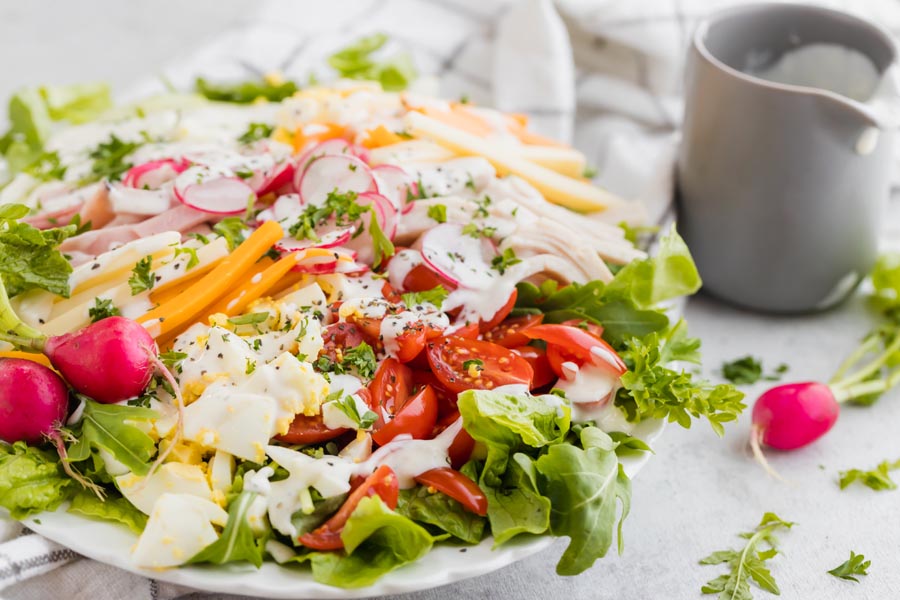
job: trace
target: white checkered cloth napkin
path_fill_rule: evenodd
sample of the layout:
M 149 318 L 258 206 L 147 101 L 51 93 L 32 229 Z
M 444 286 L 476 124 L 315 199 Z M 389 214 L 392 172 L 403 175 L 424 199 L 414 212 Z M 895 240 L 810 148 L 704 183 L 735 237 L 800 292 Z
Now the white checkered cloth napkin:
M 271 0 L 262 3 L 245 28 L 224 33 L 213 43 L 163 70 L 166 79 L 180 89 L 189 89 L 198 74 L 213 79 L 237 79 L 276 70 L 304 82 L 314 72 L 321 79 L 329 78 L 324 57 L 361 35 L 380 31 L 390 34 L 392 45 L 411 52 L 421 73 L 430 76 L 434 91 L 448 97 L 468 96 L 472 101 L 530 115 L 534 128 L 547 135 L 575 143 L 598 169 L 597 182 L 625 197 L 645 201 L 652 222 L 665 218 L 670 206 L 673 163 L 681 114 L 682 62 L 696 20 L 713 10 L 738 0 L 548 0 L 497 1 L 493 0 Z M 154 600 L 213 597 L 135 575 L 87 559 L 0 517 L 0 598 L 14 600 L 63 598 Z M 900 33 L 900 7 L 895 0 L 836 0 L 821 3 L 862 14 Z M 137 96 L 166 90 L 162 81 L 149 78 L 126 95 Z M 417 597 L 438 599 L 454 597 L 453 587 L 430 591 Z

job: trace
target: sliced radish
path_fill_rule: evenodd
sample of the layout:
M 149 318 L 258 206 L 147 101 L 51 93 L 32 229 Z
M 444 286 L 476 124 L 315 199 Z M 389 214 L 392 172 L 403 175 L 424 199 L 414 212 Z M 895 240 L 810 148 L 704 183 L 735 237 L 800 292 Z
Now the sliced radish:
M 226 215 L 238 214 L 246 210 L 248 206 L 256 201 L 256 195 L 247 182 L 239 178 L 201 166 L 195 166 L 185 171 L 176 178 L 174 189 L 176 198 L 185 205 L 208 213 Z
M 446 223 L 437 226 L 426 232 L 420 240 L 422 257 L 430 268 L 456 285 L 472 289 L 486 289 L 494 283 L 499 274 L 492 268 L 491 261 L 497 254 L 496 249 L 489 239 L 480 236 L 476 238 L 463 233 L 463 225 Z
M 286 160 L 275 165 L 266 179 L 256 191 L 257 195 L 260 196 L 276 191 L 293 181 L 296 168 L 292 160 Z
M 351 191 L 361 194 L 370 191 L 377 191 L 377 184 L 370 170 L 366 164 L 356 157 L 344 155 L 329 155 L 314 159 L 304 171 L 297 170 L 295 177 L 295 185 L 304 204 L 321 205 L 326 199 L 331 192 L 345 193 Z
M 172 197 L 171 189 L 141 189 L 113 183 L 109 188 L 109 198 L 113 212 L 123 214 L 153 216 L 161 214 L 170 208 Z
M 410 194 L 414 194 L 413 189 L 416 183 L 412 176 L 399 166 L 387 164 L 382 164 L 371 168 L 378 184 L 379 192 L 385 196 L 393 205 L 396 209 L 401 210 L 407 205 L 407 200 Z
M 380 228 L 388 236 L 394 231 L 396 219 L 393 218 L 394 210 L 389 201 L 379 194 L 372 192 L 360 194 L 357 199 L 357 204 L 364 207 L 371 206 L 373 210 L 365 212 L 361 217 L 360 230 L 345 246 L 356 251 L 361 262 L 370 263 L 374 262 L 374 254 L 373 241 L 370 231 L 371 219 L 374 214 Z
M 347 227 L 349 228 L 337 229 L 320 235 L 318 241 L 310 240 L 298 240 L 292 237 L 286 237 L 275 244 L 276 248 L 279 252 L 286 253 L 294 252 L 310 248 L 316 248 L 329 249 L 346 244 L 351 238 L 356 228 L 354 227 Z
M 313 159 L 328 155 L 347 155 L 356 157 L 368 164 L 370 157 L 368 149 L 354 144 L 342 138 L 336 138 L 321 142 L 311 147 L 301 154 L 298 163 L 302 171 Z
M 173 159 L 167 158 L 147 162 L 133 167 L 124 175 L 122 183 L 127 186 L 134 188 L 156 190 L 166 183 L 174 179 L 179 174 L 186 170 L 191 165 L 186 159 Z

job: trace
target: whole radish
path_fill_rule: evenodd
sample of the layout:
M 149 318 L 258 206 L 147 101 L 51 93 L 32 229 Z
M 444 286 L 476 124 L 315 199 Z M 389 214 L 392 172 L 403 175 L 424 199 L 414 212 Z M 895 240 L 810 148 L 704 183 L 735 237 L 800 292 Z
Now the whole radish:
M 766 445 L 781 450 L 791 450 L 805 446 L 818 439 L 831 429 L 839 416 L 839 405 L 831 389 L 827 385 L 815 382 L 803 382 L 783 385 L 772 388 L 760 396 L 753 408 L 752 416 L 754 436 Z
M 115 403 L 141 394 L 147 387 L 155 369 L 150 355 L 156 353 L 156 343 L 143 326 L 132 320 L 117 315 L 99 321 L 77 332 L 47 338 L 42 351 L 74 389 L 101 403 Z
M 68 410 L 68 389 L 64 381 L 52 370 L 38 363 L 23 359 L 9 358 L 0 360 L 0 439 L 10 444 L 20 441 L 35 445 L 54 435 L 57 429 L 66 419 Z
M 20 350 L 45 354 L 53 366 L 75 390 L 101 403 L 116 403 L 141 394 L 147 386 L 155 370 L 157 349 L 155 341 L 139 323 L 123 317 L 115 316 L 100 320 L 74 333 L 57 336 L 47 336 L 21 321 L 11 308 L 4 286 L 0 280 L 0 339 L 11 343 Z

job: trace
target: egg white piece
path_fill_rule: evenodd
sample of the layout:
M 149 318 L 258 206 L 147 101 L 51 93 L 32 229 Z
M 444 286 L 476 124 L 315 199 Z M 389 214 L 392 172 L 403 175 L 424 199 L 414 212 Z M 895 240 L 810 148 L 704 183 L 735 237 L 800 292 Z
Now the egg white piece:
M 165 493 L 156 501 L 145 529 L 141 535 L 133 551 L 132 558 L 136 566 L 146 568 L 167 568 L 181 565 L 218 539 L 218 534 L 212 524 L 224 526 L 228 517 L 227 513 L 214 503 L 188 494 Z

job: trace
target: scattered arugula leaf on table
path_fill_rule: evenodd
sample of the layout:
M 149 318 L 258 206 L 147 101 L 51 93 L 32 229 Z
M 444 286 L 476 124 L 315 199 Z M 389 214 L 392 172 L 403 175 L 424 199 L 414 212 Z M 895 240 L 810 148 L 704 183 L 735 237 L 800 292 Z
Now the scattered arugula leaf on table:
M 842 490 L 854 483 L 857 482 L 875 491 L 893 490 L 897 488 L 896 483 L 890 477 L 889 472 L 895 470 L 900 469 L 900 460 L 892 462 L 888 461 L 883 461 L 871 470 L 852 469 L 845 471 L 841 471 L 839 475 L 839 485 Z
M 719 594 L 719 600 L 752 600 L 751 580 L 761 589 L 776 595 L 781 594 L 778 586 L 767 565 L 767 561 L 778 554 L 776 531 L 790 529 L 795 523 L 786 521 L 774 514 L 766 512 L 759 525 L 751 531 L 739 535 L 747 540 L 743 548 L 737 550 L 733 549 L 714 552 L 700 561 L 700 565 L 727 565 L 729 572 L 707 582 L 701 589 L 702 594 Z M 760 545 L 765 545 L 765 549 L 760 549 Z
M 851 550 L 849 559 L 840 565 L 826 572 L 838 578 L 859 583 L 857 576 L 867 576 L 871 561 L 866 559 L 864 555 L 855 553 Z

